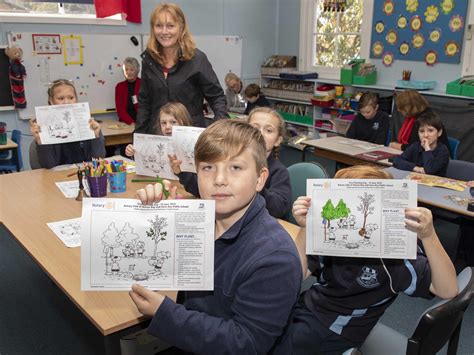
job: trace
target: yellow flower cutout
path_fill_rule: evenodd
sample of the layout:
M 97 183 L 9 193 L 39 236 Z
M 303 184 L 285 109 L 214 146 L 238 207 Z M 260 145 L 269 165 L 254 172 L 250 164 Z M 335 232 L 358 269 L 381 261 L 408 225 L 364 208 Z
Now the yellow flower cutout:
M 453 10 L 454 6 L 454 0 L 443 0 L 441 3 L 441 9 L 444 14 L 448 14 Z
M 424 13 L 426 22 L 428 23 L 432 23 L 436 21 L 436 20 L 439 15 L 438 7 L 434 5 L 431 5 L 430 7 L 429 5 Z
M 419 4 L 418 0 L 406 0 L 406 8 L 408 12 L 416 12 L 419 5 Z

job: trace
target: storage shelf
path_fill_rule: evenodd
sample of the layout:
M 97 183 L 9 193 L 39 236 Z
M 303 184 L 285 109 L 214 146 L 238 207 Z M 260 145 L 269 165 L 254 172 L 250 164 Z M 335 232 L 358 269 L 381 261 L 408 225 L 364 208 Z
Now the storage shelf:
M 294 103 L 308 105 L 308 106 L 312 106 L 311 102 L 305 101 L 301 101 L 292 99 L 288 99 L 275 97 L 269 96 L 264 96 L 268 99 L 274 101 L 281 101 Z

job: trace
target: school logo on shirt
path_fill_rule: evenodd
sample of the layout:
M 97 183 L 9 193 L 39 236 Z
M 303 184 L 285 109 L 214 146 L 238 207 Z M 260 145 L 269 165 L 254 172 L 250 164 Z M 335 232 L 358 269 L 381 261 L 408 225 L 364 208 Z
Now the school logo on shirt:
M 360 275 L 356 278 L 356 280 L 362 287 L 367 288 L 372 288 L 376 287 L 380 285 L 379 281 L 377 279 L 377 272 L 375 269 L 365 266 L 361 269 Z
M 378 130 L 379 128 L 379 122 L 374 122 L 372 129 L 374 130 Z

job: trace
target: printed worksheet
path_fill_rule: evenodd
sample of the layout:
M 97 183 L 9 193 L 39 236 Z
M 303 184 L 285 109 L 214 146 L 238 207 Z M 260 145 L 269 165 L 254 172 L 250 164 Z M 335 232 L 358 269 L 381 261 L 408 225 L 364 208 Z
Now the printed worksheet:
M 66 198 L 75 198 L 78 196 L 79 190 L 79 181 L 77 180 L 69 180 L 71 181 L 67 181 L 57 182 L 55 183 L 56 185 Z M 90 196 L 90 192 L 86 177 L 82 179 L 83 183 L 84 189 L 88 196 Z
M 176 155 L 178 159 L 182 161 L 181 166 L 181 171 L 186 172 L 191 172 L 196 173 L 196 169 L 194 161 L 194 147 L 199 136 L 205 128 L 186 126 L 172 126 L 172 136 L 173 148 Z
M 106 291 L 129 290 L 132 284 L 139 283 L 153 290 L 213 290 L 214 260 L 214 236 L 215 202 L 210 200 L 165 200 L 152 205 L 142 205 L 139 200 L 125 199 L 90 198 L 83 200 L 81 235 L 81 290 L 88 291 L 95 290 Z
M 404 208 L 412 208 L 417 206 L 417 186 L 415 182 L 404 180 L 357 180 L 335 179 L 308 179 L 307 184 L 307 195 L 311 197 L 311 205 L 307 218 L 306 241 L 306 253 L 312 255 L 320 255 L 404 259 L 416 259 L 417 245 L 417 235 L 405 228 L 404 213 Z
M 139 175 L 151 176 L 155 177 L 157 176 L 168 179 L 176 180 L 179 178 L 172 172 L 168 156 L 170 154 L 174 154 L 171 137 L 146 134 L 135 133 L 133 137 L 133 144 L 135 151 L 135 155 L 136 173 Z
M 40 134 L 42 144 L 54 144 L 95 139 L 94 131 L 90 127 L 89 120 L 91 119 L 89 107 L 87 102 L 73 104 L 59 105 L 39 106 L 35 107 L 36 120 L 41 129 Z
M 71 248 L 80 246 L 81 244 L 80 234 L 81 222 L 81 218 L 76 218 L 60 221 L 47 223 L 48 226 L 66 246 Z

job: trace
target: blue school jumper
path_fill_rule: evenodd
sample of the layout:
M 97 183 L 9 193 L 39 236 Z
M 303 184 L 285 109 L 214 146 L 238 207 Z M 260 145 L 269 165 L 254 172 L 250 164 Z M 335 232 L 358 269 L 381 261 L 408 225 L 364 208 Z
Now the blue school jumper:
M 447 169 L 449 162 L 449 151 L 445 144 L 438 141 L 436 148 L 431 151 L 425 151 L 420 142 L 416 142 L 407 147 L 407 149 L 399 156 L 394 159 L 394 167 L 402 170 L 413 171 L 414 166 L 423 167 L 426 174 L 441 176 L 446 176 Z
M 289 321 L 292 310 L 297 300 L 302 279 L 301 265 L 296 247 L 292 239 L 278 222 L 268 214 L 263 197 L 257 195 L 242 218 L 233 225 L 215 242 L 214 283 L 214 291 L 188 291 L 179 294 L 184 298 L 184 304 L 178 304 L 166 298 L 151 321 L 148 332 L 166 342 L 183 350 L 199 354 L 223 353 L 228 354 L 265 354 L 269 352 L 283 332 Z

